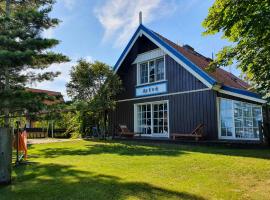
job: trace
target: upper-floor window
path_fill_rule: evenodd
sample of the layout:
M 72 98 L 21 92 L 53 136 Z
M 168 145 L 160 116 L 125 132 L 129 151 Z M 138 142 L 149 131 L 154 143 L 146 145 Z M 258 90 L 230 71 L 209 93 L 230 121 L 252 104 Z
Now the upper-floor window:
M 164 57 L 160 57 L 162 58 L 159 58 L 144 62 L 140 63 L 139 66 L 138 75 L 139 73 L 138 80 L 138 84 L 142 84 L 151 83 L 163 80 L 165 79 L 165 72 Z

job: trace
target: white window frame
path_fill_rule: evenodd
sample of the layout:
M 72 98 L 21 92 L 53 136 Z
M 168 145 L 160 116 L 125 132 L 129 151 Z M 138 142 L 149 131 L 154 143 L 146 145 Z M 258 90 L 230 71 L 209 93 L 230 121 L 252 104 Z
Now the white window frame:
M 138 114 L 137 116 L 138 110 L 138 105 L 143 105 L 150 104 L 151 106 L 151 130 L 152 130 L 151 134 L 135 134 L 135 136 L 139 136 L 154 137 L 162 137 L 169 138 L 170 132 L 170 120 L 169 115 L 170 117 L 169 109 L 170 111 L 169 104 L 169 100 L 163 100 L 159 101 L 147 102 L 138 103 L 134 104 L 134 132 L 136 133 L 140 132 L 138 130 Z M 160 133 L 153 133 L 153 125 L 154 127 L 153 119 L 154 121 L 153 114 L 153 105 L 155 104 L 159 104 L 161 103 L 166 103 L 167 105 L 167 126 L 168 130 L 166 134 L 164 133 L 158 134 Z
M 234 113 L 234 101 L 243 102 L 243 103 L 247 103 L 247 102 L 239 100 L 233 100 L 228 98 L 218 97 L 217 98 L 217 113 L 218 133 L 218 137 L 219 139 L 230 140 L 250 140 L 259 141 L 261 139 L 260 136 L 257 138 L 237 138 L 235 134 L 235 118 L 233 113 L 233 119 L 233 135 L 230 137 L 226 136 L 222 136 L 221 133 L 221 122 L 220 109 L 220 105 L 221 99 L 230 100 L 232 101 L 233 111 Z M 262 122 L 263 124 L 263 117 L 262 106 L 257 104 L 252 103 L 248 103 L 254 105 L 255 105 L 261 108 Z
M 137 85 L 135 86 L 140 86 L 156 83 L 162 82 L 166 81 L 166 55 L 161 56 L 157 57 L 151 59 L 140 62 L 137 63 Z M 154 61 L 156 65 L 156 59 L 157 60 L 160 59 L 163 58 L 164 62 L 164 78 L 161 80 L 156 81 L 152 82 L 150 82 L 150 75 L 149 68 L 150 64 L 148 64 L 152 61 Z M 148 82 L 146 83 L 141 83 L 141 78 L 140 65 L 144 63 L 147 63 L 148 75 Z M 155 77 L 156 79 L 156 75 L 155 73 Z M 156 66 L 155 64 L 155 68 Z

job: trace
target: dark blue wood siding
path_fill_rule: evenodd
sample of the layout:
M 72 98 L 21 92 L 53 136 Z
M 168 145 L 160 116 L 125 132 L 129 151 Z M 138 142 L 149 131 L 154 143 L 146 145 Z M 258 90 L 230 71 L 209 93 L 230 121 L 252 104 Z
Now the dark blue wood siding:
M 154 96 L 146 99 L 134 100 L 122 102 L 118 102 L 115 111 L 111 113 L 110 120 L 110 131 L 113 132 L 115 127 L 119 124 L 126 124 L 130 130 L 134 131 L 134 104 L 138 103 L 165 100 L 169 100 L 169 117 L 170 123 L 169 125 L 170 133 L 179 132 L 189 133 L 200 123 L 204 123 L 206 126 L 205 131 L 208 135 L 208 139 L 217 139 L 218 134 L 217 123 L 216 96 L 216 92 L 212 90 L 206 90 L 202 91 L 159 97 Z M 117 72 L 122 80 L 125 91 L 121 95 L 117 96 L 119 100 L 135 98 L 135 92 L 137 77 L 136 72 L 137 74 L 136 65 L 131 64 L 139 53 L 141 53 L 158 48 L 144 36 L 137 40 L 127 57 Z M 206 89 L 206 86 L 183 67 L 173 60 L 170 56 L 166 55 L 165 62 L 166 60 L 166 79 L 168 82 L 168 93 L 181 92 L 186 92 L 194 90 Z
M 185 133 L 190 133 L 200 122 L 206 125 L 205 131 L 208 139 L 217 139 L 218 134 L 217 133 L 217 121 L 216 98 L 216 93 L 212 90 L 205 91 L 192 93 L 176 95 L 169 97 L 170 115 L 170 132 L 172 133 L 176 132 Z
M 216 98 L 216 92 L 212 90 L 207 90 L 205 91 L 175 95 L 169 96 L 148 98 L 148 99 L 135 100 L 122 102 L 117 103 L 116 110 L 112 113 L 110 118 L 111 130 L 109 130 L 113 132 L 112 128 L 120 124 L 126 124 L 130 130 L 134 131 L 134 104 L 138 103 L 158 101 L 169 100 L 169 107 L 170 133 L 179 132 L 186 133 L 190 133 L 200 122 L 206 125 L 205 131 L 208 139 L 217 139 L 218 134 L 217 131 L 217 121 Z
M 166 61 L 166 77 L 168 81 L 168 90 L 170 93 L 173 92 L 186 91 L 199 89 L 206 88 L 206 86 L 194 76 L 183 67 L 179 64 L 173 59 L 169 56 L 167 54 L 165 59 Z
M 205 88 L 207 87 L 183 67 L 171 58 L 170 56 L 166 55 L 165 59 L 166 65 L 165 63 L 166 69 L 166 79 L 168 82 L 168 93 L 195 90 Z M 118 73 L 122 81 L 123 81 L 124 91 L 121 95 L 119 95 L 118 99 L 126 99 L 135 98 L 135 90 L 137 82 L 137 70 L 136 65 L 132 64 L 127 65 L 120 67 Z

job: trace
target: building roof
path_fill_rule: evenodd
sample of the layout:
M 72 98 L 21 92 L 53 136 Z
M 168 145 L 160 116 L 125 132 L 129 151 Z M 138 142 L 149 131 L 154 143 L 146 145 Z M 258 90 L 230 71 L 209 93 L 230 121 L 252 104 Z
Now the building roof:
M 216 80 L 220 84 L 235 88 L 247 90 L 252 87 L 250 85 L 231 73 L 220 68 L 219 68 L 212 72 L 207 71 L 206 69 L 212 60 L 212 59 L 206 57 L 195 51 L 191 46 L 187 45 L 182 46 L 178 45 L 166 38 L 157 33 L 154 33 L 159 35 L 163 40 L 169 44 L 186 57 L 199 67 Z
M 46 94 L 51 97 L 55 97 L 55 99 L 48 99 L 44 100 L 44 104 L 49 105 L 51 105 L 59 103 L 63 103 L 64 101 L 63 97 L 61 93 L 61 92 L 52 91 L 39 89 L 31 88 L 26 88 L 27 91 L 35 93 L 41 93 Z
M 204 56 L 195 51 L 193 48 L 187 45 L 183 46 L 179 46 L 168 39 L 153 31 L 140 24 L 139 26 L 117 61 L 114 67 L 114 71 L 117 72 L 123 61 L 129 52 L 135 42 L 139 36 L 144 35 L 151 41 L 163 50 L 177 62 L 197 78 L 210 88 L 216 88 L 219 92 L 262 103 L 265 103 L 265 100 L 262 100 L 260 95 L 256 93 L 249 90 L 250 86 L 245 82 L 231 73 L 219 68 L 212 72 L 207 71 L 206 68 L 212 60 Z M 216 84 L 219 87 L 215 87 Z
M 39 89 L 31 88 L 27 88 L 27 92 L 28 91 L 35 93 L 45 93 L 50 96 L 62 96 L 61 92 L 52 91 L 48 90 Z

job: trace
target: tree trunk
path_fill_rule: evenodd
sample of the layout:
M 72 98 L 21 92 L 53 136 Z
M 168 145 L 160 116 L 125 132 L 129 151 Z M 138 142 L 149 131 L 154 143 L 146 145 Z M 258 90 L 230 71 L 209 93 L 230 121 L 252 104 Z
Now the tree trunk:
M 11 183 L 11 173 L 12 155 L 12 134 L 11 129 L 7 128 L 0 128 L 0 184 L 7 184 Z
M 104 133 L 106 139 L 107 133 L 107 115 L 108 113 L 106 109 L 104 112 Z
M 97 137 L 100 138 L 100 123 L 97 119 L 96 128 L 97 126 Z

